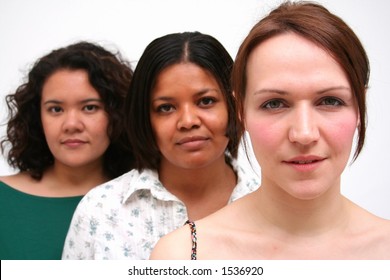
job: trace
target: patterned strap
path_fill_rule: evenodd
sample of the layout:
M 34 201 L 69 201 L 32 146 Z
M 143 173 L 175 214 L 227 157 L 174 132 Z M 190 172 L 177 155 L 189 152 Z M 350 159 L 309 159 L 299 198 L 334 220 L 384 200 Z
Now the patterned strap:
M 193 221 L 187 220 L 185 224 L 188 224 L 190 228 L 191 232 L 192 245 L 191 256 L 191 260 L 197 260 L 197 242 L 196 227 L 195 223 Z

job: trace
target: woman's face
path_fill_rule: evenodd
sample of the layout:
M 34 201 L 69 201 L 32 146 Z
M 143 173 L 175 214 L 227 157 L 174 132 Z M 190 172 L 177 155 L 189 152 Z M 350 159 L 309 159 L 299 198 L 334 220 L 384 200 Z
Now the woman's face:
M 81 167 L 92 164 L 102 164 L 102 157 L 110 143 L 107 133 L 108 122 L 109 122 L 107 114 L 104 109 L 104 105 L 98 93 L 91 85 L 88 78 L 87 72 L 83 70 L 59 70 L 50 76 L 45 83 L 42 90 L 41 105 L 41 118 L 44 132 L 49 148 L 55 159 L 55 163 L 65 165 L 71 167 Z
M 226 136 L 228 117 L 227 105 L 222 92 L 215 78 L 208 72 L 192 63 L 181 63 L 167 67 L 159 75 L 151 96 L 151 123 L 157 144 L 162 156 L 161 164 L 171 166 L 188 169 L 204 167 L 218 160 L 224 160 L 224 154 L 229 140 Z
M 276 186 L 278 191 L 300 199 L 311 199 L 317 197 L 331 189 L 339 191 L 340 177 L 348 161 L 352 146 L 354 134 L 358 124 L 358 110 L 346 75 L 338 63 L 325 51 L 306 39 L 293 33 L 287 33 L 268 39 L 255 48 L 249 57 L 247 68 L 247 87 L 245 103 L 245 124 L 250 136 L 255 154 L 262 171 L 262 187 Z

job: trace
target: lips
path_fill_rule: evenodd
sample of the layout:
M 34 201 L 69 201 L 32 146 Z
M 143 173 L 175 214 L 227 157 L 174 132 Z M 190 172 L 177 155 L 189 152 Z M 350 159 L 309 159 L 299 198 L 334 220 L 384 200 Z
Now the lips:
M 298 164 L 309 164 L 317 161 L 319 160 L 300 160 L 298 161 L 292 161 L 289 163 Z
M 202 150 L 205 146 L 206 147 L 210 138 L 202 136 L 192 136 L 190 137 L 186 137 L 182 138 L 178 141 L 176 143 L 181 149 L 190 152 Z
M 208 137 L 200 136 L 193 136 L 189 137 L 185 137 L 181 139 L 176 143 L 179 145 L 181 145 L 193 142 L 201 141 L 205 141 L 208 140 Z
M 66 146 L 74 148 L 74 147 L 78 147 L 86 143 L 87 142 L 79 139 L 67 139 L 63 141 L 62 140 L 62 144 L 66 145 Z
M 294 168 L 296 170 L 300 172 L 308 172 L 316 170 L 326 158 L 318 156 L 310 155 L 308 156 L 301 156 L 295 157 L 283 162 Z
M 287 163 L 298 164 L 308 164 L 324 160 L 325 159 L 323 157 L 315 156 L 310 155 L 312 156 L 300 156 L 292 158 L 286 161 Z

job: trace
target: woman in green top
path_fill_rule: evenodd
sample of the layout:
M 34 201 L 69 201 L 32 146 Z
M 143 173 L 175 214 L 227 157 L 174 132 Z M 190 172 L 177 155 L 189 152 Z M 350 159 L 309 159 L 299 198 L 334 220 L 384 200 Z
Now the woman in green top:
M 131 80 L 133 72 L 128 62 L 124 60 L 119 53 L 113 53 L 98 45 L 87 42 L 79 42 L 53 51 L 39 59 L 28 74 L 27 82 L 18 87 L 15 93 L 5 96 L 9 112 L 7 133 L 0 143 L 2 153 L 7 156 L 8 163 L 21 172 L 14 175 L 0 177 L 0 259 L 60 259 L 64 241 L 73 213 L 79 201 L 91 188 L 120 175 L 132 168 L 133 158 L 124 134 L 122 119 L 124 98 Z

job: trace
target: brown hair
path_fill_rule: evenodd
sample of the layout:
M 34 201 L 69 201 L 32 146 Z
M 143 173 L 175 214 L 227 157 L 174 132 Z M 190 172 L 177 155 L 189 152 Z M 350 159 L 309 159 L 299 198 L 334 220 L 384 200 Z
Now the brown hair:
M 53 155 L 48 147 L 41 123 L 40 106 L 41 95 L 43 86 L 47 79 L 57 71 L 62 69 L 77 70 L 82 69 L 88 73 L 89 81 L 96 90 L 103 101 L 109 120 L 108 134 L 110 139 L 110 144 L 104 155 L 104 161 L 103 166 L 105 174 L 110 178 L 114 178 L 131 169 L 134 163 L 134 158 L 124 131 L 123 116 L 123 106 L 125 97 L 132 78 L 133 72 L 129 62 L 122 58 L 119 52 L 114 53 L 94 43 L 81 41 L 76 43 L 54 50 L 40 58 L 36 61 L 26 77 L 27 81 L 18 87 L 15 92 L 6 96 L 6 100 L 9 112 L 9 118 L 7 126 L 7 134 L 0 142 L 1 149 L 4 155 L 7 145 L 11 145 L 7 157 L 10 166 L 29 173 L 35 179 L 39 180 L 46 169 L 54 163 Z
M 352 90 L 357 102 L 360 116 L 360 124 L 358 128 L 358 140 L 356 149 L 354 155 L 355 160 L 363 148 L 365 138 L 366 124 L 366 99 L 365 94 L 368 87 L 370 69 L 367 55 L 359 39 L 350 27 L 339 17 L 333 14 L 323 6 L 315 3 L 302 1 L 303 2 L 285 2 L 272 11 L 265 17 L 255 24 L 241 45 L 237 54 L 233 69 L 232 82 L 232 86 L 234 91 L 237 96 L 240 113 L 242 120 L 244 116 L 243 102 L 245 98 L 246 86 L 246 69 L 248 58 L 255 47 L 271 37 L 288 32 L 293 32 L 313 42 L 326 51 L 336 60 L 346 73 L 352 88 Z

